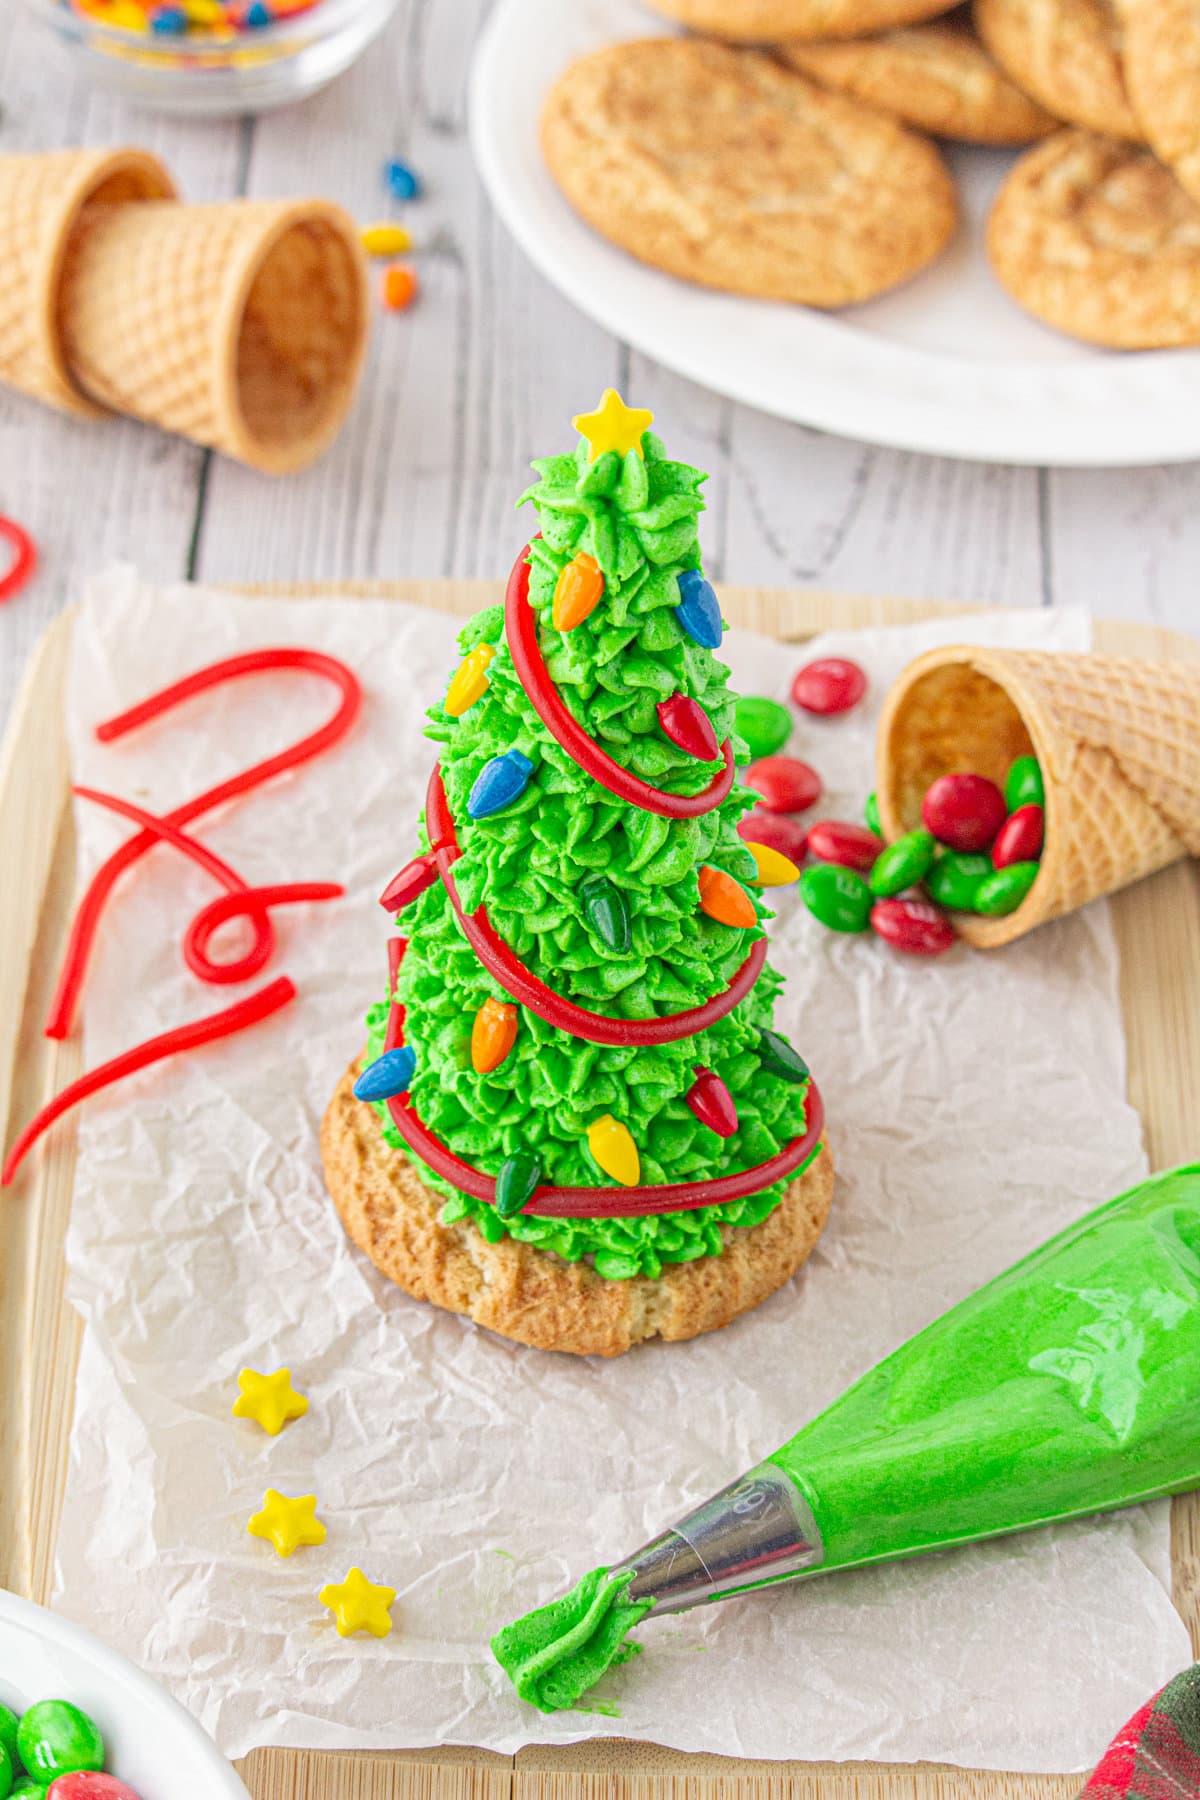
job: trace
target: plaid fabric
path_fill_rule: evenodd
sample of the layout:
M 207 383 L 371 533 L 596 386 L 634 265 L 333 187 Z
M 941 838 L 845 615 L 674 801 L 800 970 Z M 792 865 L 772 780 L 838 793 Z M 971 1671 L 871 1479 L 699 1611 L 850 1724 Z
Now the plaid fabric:
M 1168 1684 L 1133 1716 L 1116 1736 L 1081 1796 L 1079 1800 L 1200 1800 L 1200 1663 Z

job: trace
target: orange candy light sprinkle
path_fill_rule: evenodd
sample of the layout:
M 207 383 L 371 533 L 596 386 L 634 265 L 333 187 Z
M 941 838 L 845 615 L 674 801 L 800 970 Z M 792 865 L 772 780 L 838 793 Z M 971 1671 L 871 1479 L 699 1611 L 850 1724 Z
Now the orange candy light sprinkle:
M 399 311 L 407 309 L 415 300 L 418 286 L 416 274 L 409 266 L 396 264 L 385 270 L 382 287 L 383 303 L 388 310 Z
M 588 617 L 603 596 L 605 584 L 604 577 L 596 561 L 587 552 L 580 552 L 560 572 L 555 588 L 552 611 L 552 623 L 561 633 L 571 630 Z
M 699 873 L 700 908 L 703 912 L 720 923 L 739 928 L 753 927 L 758 921 L 757 911 L 753 902 L 741 885 L 730 875 L 710 865 L 703 865 Z
M 501 1065 L 512 1050 L 517 1034 L 517 1008 L 515 1004 L 500 1002 L 489 996 L 478 1010 L 473 1024 L 471 1040 L 471 1057 L 474 1070 L 479 1074 L 489 1073 Z

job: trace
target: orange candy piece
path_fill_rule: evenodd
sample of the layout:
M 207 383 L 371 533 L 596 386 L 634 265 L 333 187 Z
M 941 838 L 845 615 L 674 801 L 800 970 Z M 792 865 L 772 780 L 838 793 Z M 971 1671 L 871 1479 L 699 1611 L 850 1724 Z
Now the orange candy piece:
M 471 1040 L 471 1057 L 474 1070 L 482 1074 L 491 1072 L 502 1064 L 512 1050 L 517 1034 L 517 1008 L 515 1004 L 500 1002 L 489 996 L 478 1010 L 473 1024 Z
M 555 588 L 552 611 L 552 623 L 561 633 L 571 630 L 588 617 L 603 596 L 605 585 L 604 577 L 594 558 L 586 552 L 579 552 L 560 572 Z
M 758 923 L 757 911 L 753 902 L 742 886 L 730 875 L 710 865 L 703 865 L 699 872 L 700 909 L 718 922 L 734 927 L 745 928 L 752 927 Z
M 383 303 L 388 310 L 399 311 L 407 309 L 416 299 L 418 283 L 415 272 L 406 265 L 393 265 L 386 270 L 383 278 L 382 289 Z

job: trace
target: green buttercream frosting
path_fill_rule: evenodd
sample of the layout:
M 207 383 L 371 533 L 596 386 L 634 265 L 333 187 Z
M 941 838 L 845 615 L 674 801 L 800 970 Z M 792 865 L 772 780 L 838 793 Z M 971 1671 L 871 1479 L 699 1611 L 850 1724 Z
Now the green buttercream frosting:
M 463 655 L 483 641 L 496 647 L 483 697 L 454 719 L 438 703 L 428 715 L 461 850 L 453 875 L 465 911 L 485 904 L 495 930 L 546 985 L 585 1008 L 639 1020 L 695 1008 L 730 983 L 769 916 L 752 886 L 760 924 L 747 930 L 723 925 L 698 909 L 698 870 L 707 863 L 750 885 L 757 870 L 735 827 L 756 797 L 737 782 L 721 805 L 699 819 L 666 819 L 617 799 L 581 769 L 541 723 L 516 674 L 504 636 L 502 606 L 476 614 L 458 637 Z M 511 999 L 479 964 L 440 882 L 427 889 L 397 922 L 409 942 L 398 984 L 406 1040 L 417 1053 L 411 1098 L 422 1121 L 458 1156 L 493 1176 L 518 1151 L 540 1156 L 543 1182 L 569 1186 L 611 1186 L 587 1148 L 587 1127 L 608 1112 L 629 1128 L 647 1185 L 705 1180 L 758 1164 L 773 1156 L 803 1128 L 805 1090 L 765 1068 L 758 1049 L 782 981 L 769 967 L 733 1012 L 696 1037 L 656 1047 L 598 1046 L 553 1028 L 522 1006 L 515 1047 L 495 1071 L 478 1075 L 469 1056 L 472 1023 L 485 998 Z M 676 617 L 679 573 L 702 567 L 696 531 L 703 475 L 669 459 L 649 432 L 642 456 L 610 452 L 589 464 L 586 447 L 533 464 L 540 480 L 526 492 L 542 533 L 532 544 L 529 594 L 549 675 L 571 712 L 612 758 L 666 792 L 699 792 L 720 766 L 689 757 L 662 734 L 655 706 L 675 692 L 695 699 L 744 763 L 726 666 L 688 635 Z M 461 1194 L 417 1161 L 424 1180 L 447 1196 L 446 1221 L 469 1218 L 490 1242 L 508 1234 L 573 1261 L 589 1256 L 605 1278 L 658 1277 L 664 1265 L 723 1252 L 722 1228 L 756 1226 L 778 1205 L 783 1184 L 722 1206 L 631 1219 L 560 1220 L 523 1214 L 502 1221 L 493 1207 Z M 474 821 L 467 815 L 471 788 L 489 760 L 515 747 L 534 768 L 523 795 L 499 813 Z M 551 623 L 559 572 L 581 551 L 593 557 L 606 577 L 603 597 L 586 620 L 562 634 Z M 697 1120 L 685 1102 L 698 1065 L 715 1070 L 734 1096 L 740 1128 L 724 1141 Z M 600 873 L 625 897 L 632 924 L 628 943 L 601 936 L 585 902 L 586 882 Z M 381 1052 L 388 1008 L 385 1000 L 368 1013 L 369 1056 Z M 385 1139 L 398 1151 L 403 1143 L 380 1105 Z
M 640 1645 L 626 1642 L 627 1635 L 653 1607 L 653 1600 L 630 1602 L 625 1593 L 633 1576 L 614 1574 L 602 1566 L 589 1572 L 568 1595 L 532 1612 L 502 1629 L 491 1641 L 491 1650 L 523 1699 L 545 1713 L 572 1707 L 610 1668 L 627 1662 L 642 1651 Z

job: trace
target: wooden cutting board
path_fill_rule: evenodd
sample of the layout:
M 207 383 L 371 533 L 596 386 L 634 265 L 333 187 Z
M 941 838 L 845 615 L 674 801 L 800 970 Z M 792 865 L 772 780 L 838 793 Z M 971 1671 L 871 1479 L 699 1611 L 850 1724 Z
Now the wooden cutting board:
M 512 1757 L 457 1747 L 388 1754 L 257 1751 L 244 1761 L 241 1772 L 256 1800 L 536 1800 L 601 1800 L 765 1800 L 777 1794 L 819 1800 L 1073 1800 L 1081 1783 L 1076 1777 L 1009 1775 L 924 1765 L 773 1763 L 687 1755 L 649 1745 L 605 1740 L 558 1748 L 530 1747 Z M 42 1145 L 11 1193 L 0 1199 L 0 1583 L 41 1601 L 48 1596 L 64 1482 L 80 1324 L 65 1302 L 63 1244 L 73 1185 L 75 1141 L 68 1121 Z M 72 622 L 68 613 L 49 630 L 30 663 L 0 759 L 0 1109 L 8 1144 L 20 1122 L 80 1071 L 79 1043 L 51 1044 L 39 1034 L 74 899 L 74 860 L 62 705 Z M 1183 863 L 1116 897 L 1113 913 L 1120 947 L 1131 1100 L 1141 1113 L 1152 1167 L 1165 1168 L 1200 1154 L 1200 868 Z M 827 629 L 904 623 L 965 610 L 952 605 L 722 587 L 722 604 L 730 621 L 793 642 Z M 1200 1494 L 1173 1503 L 1172 1540 L 1175 1597 L 1200 1657 Z M 409 600 L 463 616 L 500 597 L 498 588 L 477 581 L 348 586 L 344 596 Z M 1096 647 L 1111 653 L 1200 662 L 1200 643 L 1154 628 L 1098 622 Z M 328 587 L 257 590 L 278 596 L 329 593 Z M 251 594 L 231 597 L 231 604 L 253 605 Z

